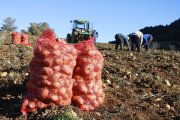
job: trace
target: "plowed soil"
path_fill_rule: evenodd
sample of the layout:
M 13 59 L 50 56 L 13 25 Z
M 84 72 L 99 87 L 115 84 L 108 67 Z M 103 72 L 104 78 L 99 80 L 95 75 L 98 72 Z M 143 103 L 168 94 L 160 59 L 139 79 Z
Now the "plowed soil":
M 114 48 L 116 46 L 109 44 L 97 44 L 97 48 L 101 51 L 105 59 L 105 62 L 102 75 L 102 79 L 104 83 L 104 89 L 106 97 L 105 99 L 105 103 L 94 111 L 88 112 L 82 111 L 74 105 L 61 107 L 54 106 L 31 113 L 23 116 L 20 111 L 20 107 L 22 102 L 23 95 L 27 94 L 26 83 L 29 78 L 28 70 L 29 68 L 29 62 L 31 61 L 33 54 L 33 47 L 27 47 L 19 45 L 7 44 L 1 44 L 0 47 L 0 119 L 5 120 L 34 120 L 47 119 L 49 115 L 55 115 L 67 109 L 73 111 L 78 118 L 82 120 L 180 120 L 180 52 L 173 51 L 155 50 L 152 49 L 147 52 L 142 52 L 140 53 L 123 50 L 125 51 L 115 51 Z

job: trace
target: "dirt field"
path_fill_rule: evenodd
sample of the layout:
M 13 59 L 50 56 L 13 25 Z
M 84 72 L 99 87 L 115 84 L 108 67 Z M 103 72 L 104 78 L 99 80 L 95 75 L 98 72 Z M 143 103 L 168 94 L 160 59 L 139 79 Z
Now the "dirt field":
M 33 55 L 33 47 L 24 47 L 20 45 L 1 44 L 0 47 L 0 120 L 46 120 L 49 116 L 54 115 L 68 111 L 72 116 L 76 116 L 76 120 L 180 120 L 180 52 L 157 50 L 152 50 L 145 52 L 138 53 L 124 50 L 125 51 L 115 51 L 113 45 L 107 44 L 98 44 L 97 46 L 105 58 L 105 62 L 103 70 L 102 79 L 104 83 L 104 89 L 106 96 L 104 105 L 100 107 L 94 111 L 90 112 L 86 112 L 82 111 L 78 108 L 73 105 L 66 107 L 61 107 L 53 106 L 46 109 L 39 110 L 33 113 L 29 113 L 28 115 L 22 116 L 20 111 L 20 107 L 22 100 L 22 96 L 27 93 L 26 84 L 29 77 L 28 72 L 29 61 L 30 62 Z

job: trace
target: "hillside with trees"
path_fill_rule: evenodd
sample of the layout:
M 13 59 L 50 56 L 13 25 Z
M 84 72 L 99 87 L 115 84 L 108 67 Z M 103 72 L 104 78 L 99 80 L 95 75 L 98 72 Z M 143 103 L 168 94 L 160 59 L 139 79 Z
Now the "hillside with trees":
M 31 24 L 30 22 L 30 26 L 26 29 L 28 30 L 23 29 L 22 28 L 21 33 L 26 33 L 30 35 L 41 35 L 42 32 L 46 29 L 50 27 L 48 23 L 46 22 L 39 22 L 41 23 L 32 22 Z M 3 22 L 2 27 L 0 27 L 0 35 L 4 33 L 2 32 L 8 32 L 6 33 L 16 31 L 18 27 L 15 25 L 16 19 L 15 19 L 11 17 L 8 17 L 3 20 L 4 24 Z
M 141 31 L 145 34 L 147 33 L 152 34 L 154 38 L 154 42 L 157 42 L 158 43 L 160 48 L 165 49 L 171 49 L 180 50 L 180 18 L 177 20 L 176 20 L 170 24 L 168 25 L 160 25 L 152 27 L 153 26 L 147 27 L 146 27 L 140 30 Z
M 179 42 L 180 40 L 180 19 L 177 20 L 173 22 L 169 25 L 164 25 L 166 26 L 161 25 L 153 27 L 146 27 L 140 30 L 141 31 L 145 34 L 145 33 L 149 33 L 153 35 L 153 36 L 156 41 L 175 41 Z
M 164 25 L 152 26 L 146 27 L 142 29 L 139 30 L 145 34 L 152 34 L 154 39 L 153 40 L 152 44 L 151 45 L 152 48 L 160 49 L 173 50 L 180 50 L 180 18 L 177 20 L 176 20 L 168 25 Z M 109 41 L 109 43 L 114 44 L 115 44 L 115 41 Z

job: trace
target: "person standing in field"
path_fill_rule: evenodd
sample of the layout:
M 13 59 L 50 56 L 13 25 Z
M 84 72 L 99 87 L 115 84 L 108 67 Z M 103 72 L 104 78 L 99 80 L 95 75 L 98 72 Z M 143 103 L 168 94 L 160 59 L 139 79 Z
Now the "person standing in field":
M 96 43 L 96 41 L 98 36 L 98 32 L 95 30 L 93 30 L 94 43 L 95 45 Z

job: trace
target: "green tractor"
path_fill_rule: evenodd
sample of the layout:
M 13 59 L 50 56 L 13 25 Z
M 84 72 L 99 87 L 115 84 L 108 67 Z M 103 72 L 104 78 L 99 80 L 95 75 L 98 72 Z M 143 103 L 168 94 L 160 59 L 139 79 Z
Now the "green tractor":
M 92 23 L 91 23 L 87 20 L 74 20 L 70 22 L 73 23 L 73 27 L 72 32 L 71 34 L 67 34 L 67 38 L 66 39 L 68 43 L 76 43 L 83 40 L 87 40 L 91 37 L 93 36 L 93 32 Z

